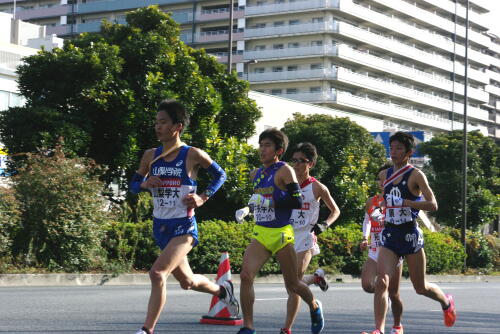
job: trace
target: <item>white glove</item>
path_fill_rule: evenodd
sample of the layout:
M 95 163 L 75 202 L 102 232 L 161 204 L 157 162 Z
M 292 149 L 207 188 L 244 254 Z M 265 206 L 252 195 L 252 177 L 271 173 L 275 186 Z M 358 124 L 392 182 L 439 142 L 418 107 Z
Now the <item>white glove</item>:
M 403 204 L 403 199 L 399 197 L 389 194 L 387 194 L 385 199 L 387 208 L 388 207 L 401 207 Z
M 252 211 L 253 211 L 256 206 L 258 206 L 268 208 L 271 206 L 271 200 L 264 197 L 263 195 L 259 194 L 253 194 L 250 199 L 248 203 L 248 205 Z
M 235 214 L 235 218 L 238 223 L 241 223 L 244 219 L 249 213 L 250 212 L 250 208 L 248 206 L 246 207 L 245 207 L 236 211 Z
M 380 208 L 376 208 L 371 214 L 370 216 L 372 220 L 379 223 L 383 221 L 384 219 L 384 215 L 381 211 Z

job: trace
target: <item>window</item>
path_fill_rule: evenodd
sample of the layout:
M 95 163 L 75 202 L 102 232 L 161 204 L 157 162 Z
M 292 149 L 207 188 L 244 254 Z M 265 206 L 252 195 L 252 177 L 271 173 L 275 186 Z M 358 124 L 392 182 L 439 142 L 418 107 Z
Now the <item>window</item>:
M 289 20 L 289 25 L 295 25 L 300 24 L 300 20 L 296 19 L 297 20 Z
M 281 72 L 283 71 L 283 67 L 281 66 L 273 66 L 272 68 L 272 72 Z
M 284 21 L 277 21 L 273 23 L 274 27 L 277 27 L 284 26 Z
M 317 64 L 311 64 L 310 69 L 313 70 L 319 69 L 323 69 L 323 64 L 319 63 L 315 63 Z
M 322 17 L 314 17 L 316 18 L 312 18 L 312 22 L 315 23 L 320 23 L 324 21 L 324 18 Z
M 287 71 L 296 71 L 298 70 L 298 66 L 296 65 L 290 65 L 288 66 L 287 67 Z
M 271 91 L 271 95 L 282 95 L 282 89 L 272 89 Z
M 287 88 L 286 90 L 286 94 L 296 94 L 298 93 L 298 89 L 296 88 Z
M 266 27 L 266 23 L 256 23 L 254 27 L 255 28 L 264 28 Z
M 310 93 L 320 93 L 321 91 L 321 87 L 317 86 L 313 87 L 310 87 Z
M 317 41 L 312 41 L 311 44 L 311 46 L 323 46 L 323 41 L 321 40 L 315 40 Z
M 264 45 L 256 45 L 254 48 L 255 51 L 259 51 L 267 49 L 266 48 L 266 46 Z
M 284 44 L 273 44 L 273 49 L 284 49 Z
M 257 67 L 259 68 L 254 68 L 254 73 L 263 73 L 265 72 L 265 68 L 261 67 Z

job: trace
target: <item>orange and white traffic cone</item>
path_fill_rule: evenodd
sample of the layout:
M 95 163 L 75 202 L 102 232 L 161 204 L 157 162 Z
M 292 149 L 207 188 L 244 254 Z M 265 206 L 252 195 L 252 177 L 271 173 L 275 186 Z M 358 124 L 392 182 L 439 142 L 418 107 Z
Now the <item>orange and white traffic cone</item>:
M 203 316 L 200 320 L 200 323 L 204 324 L 225 325 L 230 325 L 236 326 L 244 324 L 242 318 L 237 315 L 239 314 L 231 314 L 225 303 L 216 296 L 213 296 L 212 298 L 208 315 Z M 228 252 L 223 252 L 221 255 L 220 261 L 217 273 L 217 278 L 216 283 L 221 286 L 225 280 L 231 281 L 231 272 L 230 267 L 229 256 Z

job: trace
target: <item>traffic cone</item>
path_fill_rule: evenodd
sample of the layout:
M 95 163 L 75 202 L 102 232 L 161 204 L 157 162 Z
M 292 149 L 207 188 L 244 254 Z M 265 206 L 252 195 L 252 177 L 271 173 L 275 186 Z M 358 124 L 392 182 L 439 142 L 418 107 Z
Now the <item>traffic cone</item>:
M 217 296 L 213 296 L 212 298 L 208 315 L 202 316 L 199 322 L 203 324 L 224 325 L 231 325 L 235 326 L 244 324 L 242 318 L 235 314 L 231 314 L 224 302 L 220 300 Z M 218 269 L 217 274 L 217 278 L 216 283 L 221 286 L 223 282 L 227 280 L 231 281 L 231 272 L 230 267 L 229 256 L 228 252 L 222 252 Z

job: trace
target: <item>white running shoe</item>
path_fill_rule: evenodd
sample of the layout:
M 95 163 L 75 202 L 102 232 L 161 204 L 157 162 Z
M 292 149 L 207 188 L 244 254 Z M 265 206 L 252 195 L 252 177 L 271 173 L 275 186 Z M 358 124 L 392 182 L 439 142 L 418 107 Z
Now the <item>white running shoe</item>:
M 148 334 L 148 332 L 143 329 L 141 329 L 139 330 L 134 334 Z
M 315 272 L 314 275 L 316 279 L 315 285 L 319 286 L 321 290 L 325 292 L 327 291 L 329 287 L 328 283 L 325 278 L 325 273 L 323 269 L 322 268 L 318 268 Z
M 237 316 L 239 313 L 239 304 L 234 294 L 234 288 L 232 282 L 228 280 L 227 280 L 223 282 L 221 286 L 225 289 L 226 293 L 225 298 L 221 299 L 227 306 L 229 311 L 232 316 Z

